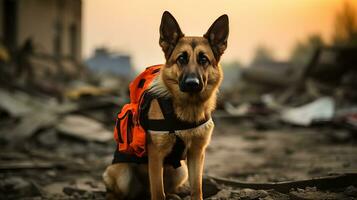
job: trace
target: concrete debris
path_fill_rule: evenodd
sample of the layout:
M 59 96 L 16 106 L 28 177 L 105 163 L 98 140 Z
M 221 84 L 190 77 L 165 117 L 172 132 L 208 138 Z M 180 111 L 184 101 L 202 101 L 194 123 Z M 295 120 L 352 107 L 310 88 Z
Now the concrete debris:
M 219 184 L 224 184 L 236 188 L 248 188 L 258 190 L 267 190 L 272 189 L 276 191 L 284 193 L 288 192 L 292 189 L 296 188 L 317 187 L 321 189 L 328 189 L 340 187 L 346 187 L 357 184 L 357 173 L 345 173 L 347 174 L 333 175 L 305 180 L 291 181 L 278 182 L 270 183 L 250 183 L 233 180 L 229 180 L 223 178 L 209 177 Z
M 239 106 L 235 107 L 231 104 L 231 103 L 227 102 L 225 104 L 225 110 L 230 114 L 236 116 L 243 116 L 247 115 L 247 114 L 249 111 L 249 107 L 251 106 L 247 103 L 245 103 Z
M 84 179 L 80 179 L 73 183 L 72 185 L 63 187 L 63 193 L 64 193 L 71 196 L 77 193 L 80 194 L 88 193 L 97 194 L 105 194 L 105 187 L 103 183 L 99 183 L 95 181 L 91 180 Z
M 15 128 L 8 130 L 6 134 L 13 139 L 18 143 L 23 141 L 23 140 L 27 139 L 32 136 L 35 132 L 41 129 L 51 127 L 57 122 L 58 118 L 58 116 L 51 113 L 43 112 L 38 112 L 40 113 L 35 113 L 23 116 L 21 120 L 17 126 Z
M 56 127 L 60 134 L 67 136 L 73 137 L 84 141 L 97 142 L 107 142 L 113 139 L 113 137 L 112 132 L 109 131 L 104 128 L 103 125 L 96 121 L 89 118 L 77 115 L 68 115 L 61 120 Z
M 24 93 L 19 92 L 13 93 L 8 92 L 3 89 L 0 89 L 0 97 L 1 95 L 0 102 L 0 109 L 2 109 L 9 113 L 12 116 L 20 116 L 30 112 L 33 111 L 32 107 L 27 104 L 29 104 L 33 103 L 29 96 Z
M 0 104 L 0 109 L 4 110 L 9 113 L 13 117 L 22 117 L 23 115 L 42 112 L 48 112 L 52 113 L 61 114 L 70 112 L 74 111 L 78 109 L 78 105 L 70 102 L 60 103 L 53 98 L 49 97 L 45 98 L 38 96 L 30 95 L 26 93 L 17 90 L 11 91 L 0 88 L 0 97 L 1 95 Z
M 43 188 L 44 193 L 47 195 L 60 195 L 64 196 L 66 194 L 63 192 L 63 188 L 69 185 L 68 184 L 67 182 L 57 182 L 49 184 L 44 187 Z
M 265 199 L 263 200 L 274 199 L 270 196 L 269 192 L 262 190 L 243 189 L 237 190 L 239 189 L 226 188 L 221 190 L 217 193 L 217 194 L 206 199 L 213 200 L 224 200 L 228 199 L 241 200 L 256 200 Z M 276 198 L 279 199 L 281 198 Z
M 345 195 L 352 197 L 357 197 L 357 188 L 354 186 L 350 186 L 346 188 L 344 192 Z
M 326 192 L 324 192 L 318 191 L 315 187 L 311 188 L 308 187 L 304 189 L 298 189 L 290 192 L 289 195 L 291 199 L 298 200 L 327 200 L 332 199 L 330 200 L 337 199 L 348 199 L 348 197 L 342 193 Z
M 262 199 L 268 196 L 268 192 L 263 190 L 257 190 L 247 189 L 243 189 L 238 191 L 234 194 L 242 199 L 252 200 L 255 199 Z
M 260 116 L 262 112 L 269 117 L 265 119 L 268 123 L 277 123 L 269 119 L 277 117 L 287 124 L 308 127 L 318 124 L 323 124 L 332 128 L 346 129 L 355 132 L 357 131 L 356 102 L 357 98 L 356 86 L 357 71 L 355 67 L 357 63 L 356 55 L 357 49 L 355 46 L 336 47 L 321 47 L 316 49 L 309 62 L 304 66 L 293 66 L 289 63 L 272 62 L 260 63 L 243 70 L 242 80 L 238 83 L 236 94 L 227 94 L 218 105 L 223 105 L 226 113 L 232 116 L 239 117 L 239 121 L 244 117 L 249 117 L 249 119 L 255 121 Z M 254 106 L 259 102 L 262 106 Z M 286 74 L 283 76 L 276 76 L 279 74 Z M 284 72 L 289 71 L 290 76 Z M 286 82 L 281 80 L 286 78 Z
M 356 146 L 351 133 L 357 131 L 357 116 L 355 84 L 355 71 L 356 56 L 347 52 L 357 52 L 349 49 L 319 49 L 310 64 L 297 74 L 284 66 L 289 63 L 271 63 L 248 71 L 243 78 L 249 78 L 255 82 L 245 81 L 238 93 L 231 90 L 229 95 L 220 99 L 213 117 L 217 121 L 211 143 L 207 149 L 204 173 L 213 175 L 203 178 L 203 199 L 220 200 L 278 200 L 301 199 L 357 199 L 356 173 L 328 174 L 334 170 L 346 171 L 356 169 Z M 61 77 L 59 69 L 51 67 L 58 64 L 52 59 L 32 58 L 32 65 L 46 70 L 36 70 L 36 77 L 43 77 L 47 80 L 35 78 L 27 85 L 27 81 L 2 82 L 0 90 L 0 199 L 60 199 L 64 200 L 83 199 L 105 199 L 105 189 L 101 177 L 103 170 L 110 164 L 113 152 L 116 147 L 112 131 L 116 114 L 124 103 L 128 101 L 126 80 L 111 76 L 87 74 L 85 78 L 75 77 L 66 79 Z M 185 182 L 185 187 L 181 188 L 177 195 L 167 195 L 168 199 L 191 199 L 189 184 Z M 63 67 L 63 73 L 70 75 L 76 73 L 71 63 L 59 62 Z M 325 50 L 342 59 L 328 59 L 329 63 L 321 63 Z M 47 71 L 51 74 L 57 74 L 58 78 L 46 78 Z M 349 60 L 351 63 L 336 63 L 342 60 Z M 313 126 L 323 121 L 325 126 Z M 330 71 L 323 67 L 332 67 Z M 354 59 L 346 59 L 344 55 Z M 10 69 L 10 66 L 1 69 Z M 0 81 L 3 76 L 0 72 Z
M 54 129 L 50 129 L 43 132 L 37 137 L 37 142 L 38 140 L 39 144 L 45 147 L 52 148 L 57 144 L 59 139 L 55 130 Z
M 332 119 L 334 115 L 335 108 L 335 104 L 333 99 L 329 97 L 322 97 L 310 103 L 300 107 L 287 109 L 282 111 L 281 115 L 281 119 L 286 122 L 297 125 L 304 126 L 308 126 L 317 121 L 327 121 Z
M 208 198 L 210 200 L 217 200 L 226 199 L 230 199 L 232 194 L 232 192 L 231 191 L 226 189 L 221 189 L 223 190 L 220 190 L 217 194 L 213 196 Z
M 41 194 L 40 190 L 36 187 L 36 185 L 20 177 L 15 176 L 10 178 L 2 179 L 0 181 L 0 199 L 21 199 L 21 197 L 30 197 L 37 196 Z

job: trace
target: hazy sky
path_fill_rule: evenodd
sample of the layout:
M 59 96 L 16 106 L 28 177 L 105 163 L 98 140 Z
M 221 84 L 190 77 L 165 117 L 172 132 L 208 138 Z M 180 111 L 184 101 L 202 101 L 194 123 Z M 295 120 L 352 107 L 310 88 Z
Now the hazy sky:
M 159 26 L 162 13 L 166 10 L 170 11 L 178 21 L 183 32 L 187 35 L 203 35 L 216 18 L 223 14 L 228 14 L 230 21 L 230 33 L 227 50 L 222 60 L 227 62 L 237 59 L 246 63 L 250 61 L 256 45 L 263 44 L 270 46 L 278 59 L 287 58 L 293 45 L 298 40 L 304 39 L 308 34 L 321 33 L 325 40 L 330 40 L 330 36 L 333 30 L 333 22 L 336 11 L 342 7 L 344 0 L 218 0 L 182 0 L 178 1 L 166 0 L 84 0 L 84 15 L 83 32 L 84 36 L 83 47 L 83 53 L 86 58 L 90 55 L 95 47 L 104 46 L 132 55 L 134 67 L 140 68 L 164 62 L 164 57 L 158 44 L 159 36 Z M 356 7 L 357 0 L 348 0 Z

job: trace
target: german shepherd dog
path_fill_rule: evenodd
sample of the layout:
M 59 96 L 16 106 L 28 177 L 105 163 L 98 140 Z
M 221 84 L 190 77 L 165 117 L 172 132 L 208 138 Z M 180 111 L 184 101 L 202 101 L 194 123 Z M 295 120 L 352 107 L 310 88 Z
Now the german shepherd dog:
M 217 91 L 223 77 L 222 69 L 219 64 L 220 59 L 226 48 L 229 29 L 228 15 L 223 15 L 216 20 L 202 37 L 188 37 L 183 34 L 176 20 L 169 12 L 165 11 L 162 17 L 160 28 L 160 38 L 159 42 L 167 61 L 150 87 L 149 91 L 157 95 L 171 97 L 175 114 L 181 120 L 189 122 L 196 122 L 207 120 L 204 124 L 192 129 L 180 131 L 176 134 L 185 142 L 184 155 L 186 159 L 181 161 L 181 167 L 176 169 L 163 163 L 164 158 L 171 152 L 176 139 L 172 134 L 160 134 L 153 131 L 147 131 L 147 142 L 148 164 L 122 163 L 109 165 L 103 175 L 104 182 L 108 192 L 108 199 L 142 199 L 150 193 L 152 200 L 163 200 L 172 196 L 179 197 L 171 194 L 176 193 L 178 189 L 188 178 L 191 190 L 191 199 L 202 200 L 202 177 L 206 147 L 209 144 L 214 125 L 210 115 L 215 108 Z M 163 119 L 163 115 L 157 100 L 152 100 L 148 114 L 149 119 Z

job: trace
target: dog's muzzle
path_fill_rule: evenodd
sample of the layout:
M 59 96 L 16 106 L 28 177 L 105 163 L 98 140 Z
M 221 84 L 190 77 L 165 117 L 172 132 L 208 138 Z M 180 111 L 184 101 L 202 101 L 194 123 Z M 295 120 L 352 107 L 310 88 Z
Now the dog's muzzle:
M 202 81 L 200 79 L 198 75 L 194 73 L 190 73 L 182 78 L 179 84 L 179 87 L 182 92 L 192 93 L 196 93 L 201 91 L 203 87 Z

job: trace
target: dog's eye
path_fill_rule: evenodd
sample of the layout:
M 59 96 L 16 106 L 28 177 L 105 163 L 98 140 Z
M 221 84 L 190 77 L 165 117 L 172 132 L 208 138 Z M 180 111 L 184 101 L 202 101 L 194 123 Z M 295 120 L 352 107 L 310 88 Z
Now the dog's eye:
M 205 65 L 209 63 L 209 61 L 207 57 L 202 53 L 200 53 L 198 57 L 198 63 L 201 65 Z
M 186 52 L 182 53 L 177 59 L 177 62 L 181 65 L 187 64 L 188 56 Z

